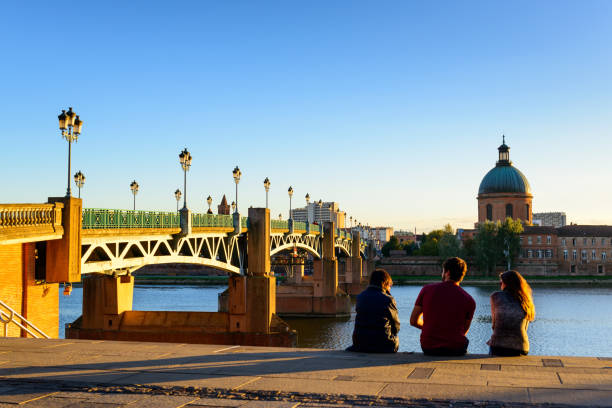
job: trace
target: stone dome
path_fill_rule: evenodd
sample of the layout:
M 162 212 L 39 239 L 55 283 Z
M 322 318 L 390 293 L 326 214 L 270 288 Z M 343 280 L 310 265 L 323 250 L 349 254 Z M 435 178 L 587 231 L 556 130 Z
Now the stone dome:
M 529 182 L 523 173 L 512 165 L 509 156 L 510 147 L 505 144 L 505 137 L 504 135 L 502 145 L 498 147 L 499 157 L 495 167 L 489 171 L 481 181 L 478 194 L 501 193 L 512 193 L 531 194 Z
M 480 184 L 478 194 L 501 193 L 514 193 L 531 194 L 530 186 L 528 180 L 522 172 L 510 164 L 506 165 L 500 165 L 498 164 L 485 175 Z

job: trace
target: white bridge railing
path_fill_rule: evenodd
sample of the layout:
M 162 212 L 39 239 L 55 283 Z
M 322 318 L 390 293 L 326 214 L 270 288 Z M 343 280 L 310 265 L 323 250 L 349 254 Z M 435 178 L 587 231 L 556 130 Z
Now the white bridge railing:
M 8 337 L 8 324 L 13 323 L 19 327 L 24 330 L 34 338 L 38 338 L 43 337 L 49 339 L 50 337 L 14 310 L 4 302 L 0 300 L 0 306 L 4 308 L 5 310 L 0 309 L 0 322 L 4 325 L 2 333 L 4 337 Z

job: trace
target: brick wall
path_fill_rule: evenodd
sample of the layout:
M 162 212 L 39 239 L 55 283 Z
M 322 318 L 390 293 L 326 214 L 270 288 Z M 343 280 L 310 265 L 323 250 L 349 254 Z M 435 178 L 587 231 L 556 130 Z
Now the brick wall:
M 34 277 L 34 266 L 35 258 L 34 253 L 35 243 L 30 243 L 10 245 L 0 245 L 0 299 L 26 318 L 44 332 L 51 337 L 58 337 L 59 329 L 59 311 L 58 284 L 36 284 Z M 9 324 L 8 337 L 21 337 L 21 330 L 15 324 Z M 24 286 L 24 267 L 26 271 Z M 3 330 L 4 326 L 0 324 L 0 329 Z

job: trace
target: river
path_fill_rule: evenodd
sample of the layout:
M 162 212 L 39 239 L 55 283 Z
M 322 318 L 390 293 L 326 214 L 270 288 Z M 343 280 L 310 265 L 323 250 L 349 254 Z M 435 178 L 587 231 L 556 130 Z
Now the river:
M 533 286 L 536 320 L 530 324 L 528 331 L 531 345 L 530 355 L 555 355 L 612 357 L 612 286 Z M 136 285 L 134 291 L 133 310 L 203 311 L 217 311 L 217 294 L 225 290 L 226 285 L 202 286 L 160 286 Z M 354 312 L 350 318 L 339 319 L 331 318 L 315 318 L 285 319 L 298 333 L 298 347 L 308 347 L 342 349 L 350 345 L 354 321 Z M 464 289 L 474 297 L 477 307 L 468 337 L 470 342 L 468 352 L 473 353 L 487 353 L 489 348 L 485 344 L 491 334 L 489 295 L 497 288 L 465 285 Z M 400 333 L 400 351 L 420 351 L 419 340 L 420 331 L 409 326 L 410 313 L 421 286 L 404 285 L 393 287 L 391 291 L 396 300 L 402 325 Z M 82 288 L 76 286 L 69 297 L 60 294 L 60 337 L 64 336 L 63 329 L 65 324 L 73 321 L 80 316 L 82 305 Z

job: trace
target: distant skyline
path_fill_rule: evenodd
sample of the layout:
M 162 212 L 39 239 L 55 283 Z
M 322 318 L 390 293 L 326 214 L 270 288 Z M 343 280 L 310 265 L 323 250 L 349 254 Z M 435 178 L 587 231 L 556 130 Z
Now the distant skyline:
M 85 207 L 132 209 L 131 181 L 139 182 L 136 209 L 176 211 L 175 189 L 184 189 L 178 154 L 186 146 L 194 157 L 188 177 L 188 205 L 195 212 L 207 211 L 206 196 L 212 195 L 214 211 L 225 193 L 230 204 L 235 198 L 232 170 L 237 164 L 243 173 L 239 186 L 239 209 L 245 215 L 249 206 L 265 206 L 264 178 L 269 177 L 271 215 L 287 217 L 289 209 L 288 186 L 294 186 L 293 207 L 303 207 L 306 192 L 315 200 L 337 201 L 342 211 L 364 223 L 422 232 L 445 226 L 471 228 L 477 218 L 476 194 L 482 177 L 494 166 L 503 133 L 513 162 L 527 177 L 532 187 L 534 212 L 565 211 L 568 223 L 612 225 L 612 74 L 612 1 L 425 2 L 323 1 L 242 1 L 226 2 L 185 1 L 173 3 L 150 1 L 88 3 L 69 6 L 43 1 L 5 3 L 0 18 L 0 51 L 4 57 L 0 69 L 0 131 L 3 175 L 0 203 L 43 202 L 50 196 L 64 196 L 66 188 L 67 144 L 60 136 L 56 116 L 71 105 L 84 122 L 83 133 L 73 148 L 72 175 L 80 169 L 87 178 L 81 193 Z

